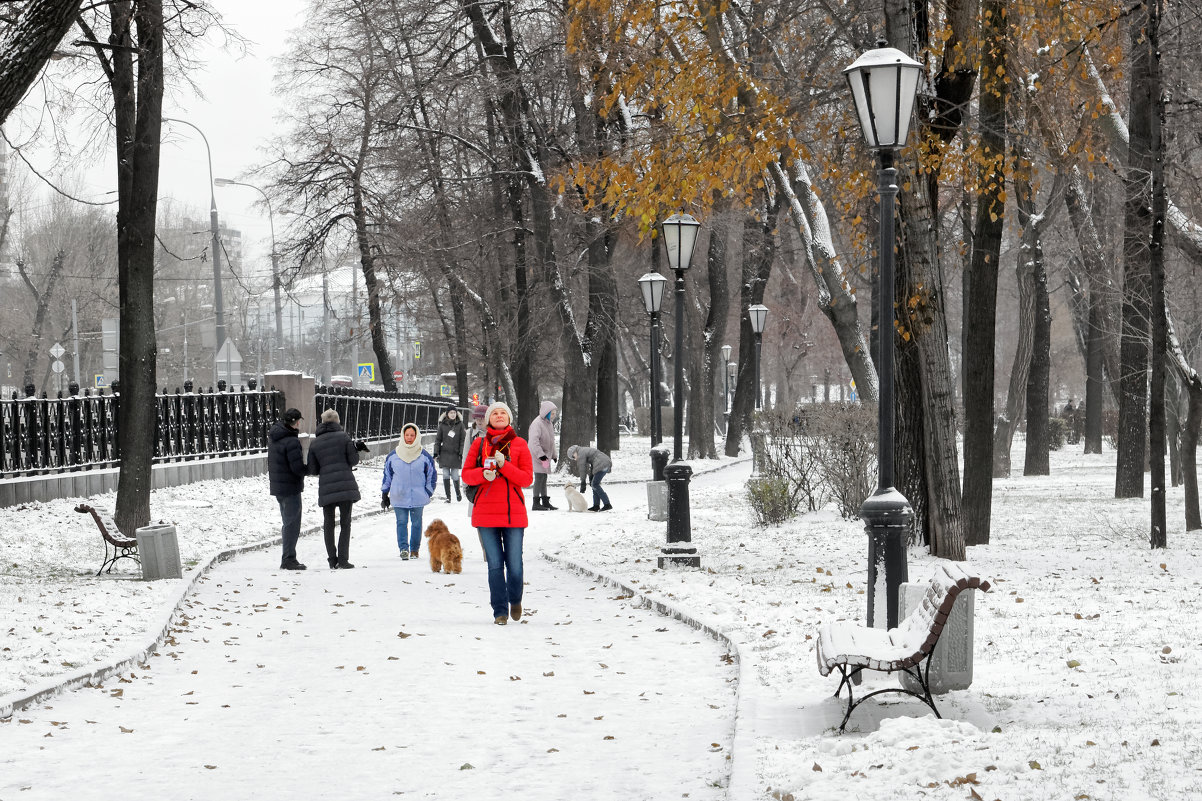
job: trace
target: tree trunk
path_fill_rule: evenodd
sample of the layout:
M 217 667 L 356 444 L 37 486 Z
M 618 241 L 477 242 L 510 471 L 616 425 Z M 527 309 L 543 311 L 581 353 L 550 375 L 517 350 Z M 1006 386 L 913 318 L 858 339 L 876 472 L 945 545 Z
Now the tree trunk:
M 1005 201 L 1006 103 L 1009 92 L 1006 45 L 1007 25 L 1005 4 L 1000 0 L 985 0 L 982 4 L 982 56 L 979 105 L 981 149 L 972 255 L 966 299 L 968 310 L 965 320 L 972 320 L 965 337 L 964 413 L 965 414 L 963 512 L 970 543 L 988 543 L 991 521 L 993 449 L 996 297 L 1001 241 L 1005 219 Z
M 1149 243 L 1152 237 L 1150 176 L 1153 168 L 1152 142 L 1156 99 L 1152 75 L 1151 54 L 1146 44 L 1148 13 L 1146 4 L 1135 7 L 1127 22 L 1131 61 L 1129 142 L 1127 165 L 1125 173 L 1124 277 L 1120 353 L 1120 396 L 1118 430 L 1118 451 L 1115 492 L 1116 498 L 1143 497 L 1146 453 L 1150 318 L 1151 314 L 1151 272 Z
M 1164 101 L 1160 59 L 1159 32 L 1161 0 L 1147 4 L 1147 28 L 1145 39 L 1147 76 L 1139 76 L 1140 82 L 1147 82 L 1147 93 L 1150 103 L 1150 129 L 1149 154 L 1152 165 L 1151 184 L 1151 233 L 1149 245 L 1149 265 L 1151 298 L 1151 363 L 1149 425 L 1150 468 L 1152 497 L 1150 507 L 1150 546 L 1154 549 L 1167 547 L 1167 530 L 1165 463 L 1165 377 L 1168 340 L 1166 314 L 1164 248 L 1166 207 L 1163 139 Z
M 740 328 L 738 368 L 731 414 L 725 442 L 725 455 L 737 457 L 742 438 L 752 430 L 755 407 L 755 336 L 746 310 L 752 305 L 762 303 L 775 254 L 776 240 L 773 234 L 779 207 L 768 207 L 766 198 L 762 192 L 757 196 L 759 215 L 750 213 L 743 223 L 743 265 L 740 289 Z M 677 359 L 682 354 L 674 354 Z
M 153 297 L 163 89 L 163 16 L 161 0 L 121 0 L 112 4 L 110 43 L 118 46 L 113 50 L 110 78 L 114 96 L 118 175 L 118 275 L 120 306 L 120 398 L 117 448 L 121 459 L 114 519 L 121 531 L 132 532 L 150 522 L 151 471 L 156 427 L 156 340 L 153 317 Z
M 717 457 L 715 434 L 717 419 L 715 404 L 710 401 L 720 380 L 725 387 L 725 363 L 719 367 L 721 345 L 726 336 L 726 325 L 730 302 L 727 277 L 727 248 L 729 233 L 728 203 L 720 199 L 715 205 L 711 220 L 706 257 L 709 303 L 702 329 L 702 347 L 695 349 L 698 357 L 696 375 L 700 376 L 691 406 L 689 450 L 690 457 L 713 459 Z M 694 307 L 701 313 L 700 291 L 694 294 Z
M 40 76 L 44 66 L 69 30 L 83 3 L 79 0 L 32 0 L 20 13 L 15 22 L 0 39 L 0 125 L 21 102 L 29 88 Z
M 1015 180 L 1015 204 L 1022 231 L 1019 257 L 1020 289 L 1020 305 L 1023 311 L 1020 321 L 1020 341 L 1029 341 L 1028 363 L 1014 368 L 1023 375 L 1026 428 L 1024 475 L 1050 475 L 1049 413 L 1050 331 L 1051 323 L 1046 269 L 1042 244 L 1043 230 L 1049 218 L 1047 214 L 1036 214 L 1034 190 L 1030 178 L 1032 166 L 1022 144 L 1015 146 L 1016 165 Z M 1059 196 L 1063 182 L 1057 177 L 1050 194 L 1053 199 Z M 1035 114 L 1034 104 L 1028 104 L 1027 120 Z M 1012 374 L 1010 386 L 1014 388 L 1018 382 Z

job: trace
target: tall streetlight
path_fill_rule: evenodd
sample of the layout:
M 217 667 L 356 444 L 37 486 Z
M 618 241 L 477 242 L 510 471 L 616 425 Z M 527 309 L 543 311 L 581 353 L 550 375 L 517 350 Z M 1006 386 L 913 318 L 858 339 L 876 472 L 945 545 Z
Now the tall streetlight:
M 271 254 L 272 282 L 274 298 L 275 326 L 275 340 L 277 348 L 282 347 L 283 339 L 281 286 L 278 262 L 278 257 L 274 227 L 274 219 L 270 199 L 266 192 L 256 185 L 224 178 L 216 178 L 212 180 L 216 186 L 239 186 L 253 189 L 261 194 L 267 207 L 271 239 Z M 273 357 L 271 367 L 275 368 Z
M 724 405 L 723 410 L 724 418 L 724 422 L 728 423 L 730 408 L 730 391 L 729 370 L 727 366 L 729 364 L 732 347 L 728 344 L 724 344 L 720 350 L 722 356 L 722 360 L 725 383 L 724 388 Z
M 226 340 L 220 259 L 221 250 L 219 230 L 218 212 L 216 206 L 211 151 L 207 138 L 201 129 L 192 123 L 181 119 L 164 117 L 163 121 L 184 124 L 194 129 L 201 137 L 205 145 L 209 173 L 211 198 L 210 219 L 211 244 L 214 280 L 215 346 L 215 353 L 220 351 Z M 218 369 L 216 355 L 213 369 L 214 387 L 218 380 Z M 227 378 L 231 369 L 227 363 Z
M 685 272 L 689 269 L 700 225 L 690 214 L 676 213 L 661 224 L 669 267 L 675 272 L 675 345 L 674 436 L 673 461 L 665 470 L 669 493 L 669 512 L 667 542 L 658 560 L 659 568 L 671 564 L 699 567 L 700 560 L 691 542 L 691 528 L 689 502 L 689 482 L 692 472 L 691 467 L 682 461 L 683 422 L 684 310 Z
M 755 409 L 762 409 L 761 394 L 760 371 L 762 334 L 765 326 L 769 308 L 761 304 L 748 306 L 748 314 L 752 330 L 754 334 L 755 380 Z
M 878 403 L 878 488 L 859 510 L 869 536 L 868 594 L 867 623 L 873 627 L 878 594 L 884 589 L 886 601 L 886 628 L 897 626 L 900 584 L 908 580 L 905 541 L 915 516 L 907 499 L 894 486 L 894 442 L 894 227 L 895 201 L 898 191 L 894 163 L 895 153 L 906 141 L 922 66 L 902 52 L 879 40 L 877 48 L 866 52 L 844 70 L 867 145 L 879 155 L 878 186 L 880 201 L 879 228 L 878 349 L 879 398 Z M 883 567 L 884 587 L 880 586 L 879 576 Z
M 650 402 L 651 406 L 650 419 L 652 448 L 662 441 L 660 402 L 658 395 L 658 387 L 660 380 L 658 373 L 658 346 L 661 338 L 659 313 L 667 279 L 659 273 L 649 272 L 638 279 L 646 310 L 650 317 L 651 325 L 649 359 L 650 357 L 650 383 L 651 387 Z

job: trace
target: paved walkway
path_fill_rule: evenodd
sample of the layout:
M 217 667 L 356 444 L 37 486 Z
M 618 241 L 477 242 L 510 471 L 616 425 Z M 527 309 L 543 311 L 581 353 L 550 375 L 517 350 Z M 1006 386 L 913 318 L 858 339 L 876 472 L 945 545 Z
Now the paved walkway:
M 392 518 L 376 516 L 356 522 L 352 550 L 353 572 L 318 568 L 314 541 L 306 538 L 310 570 L 300 574 L 276 570 L 276 550 L 253 552 L 213 568 L 185 603 L 181 623 L 158 654 L 137 670 L 19 712 L 0 728 L 0 799 L 108 799 L 132 793 L 145 798 L 378 799 L 395 796 L 450 799 L 719 799 L 725 796 L 736 698 L 736 668 L 723 659 L 725 647 L 688 626 L 632 605 L 615 590 L 548 563 L 529 548 L 526 558 L 527 616 L 520 624 L 492 625 L 484 567 L 472 529 L 458 525 L 468 558 L 462 575 L 431 574 L 428 563 L 398 560 Z

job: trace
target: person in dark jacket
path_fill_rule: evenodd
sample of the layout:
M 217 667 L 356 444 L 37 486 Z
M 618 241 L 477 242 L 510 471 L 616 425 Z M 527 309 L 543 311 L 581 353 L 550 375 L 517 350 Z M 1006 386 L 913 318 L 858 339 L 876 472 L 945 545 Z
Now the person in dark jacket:
M 340 419 L 336 410 L 327 409 L 322 414 L 315 438 L 310 447 L 308 465 L 310 474 L 319 476 L 318 501 L 323 510 L 324 522 L 324 536 L 329 565 L 333 569 L 349 569 L 355 566 L 349 562 L 349 551 L 352 505 L 362 498 L 352 469 L 359 462 L 359 451 L 368 451 L 366 444 L 353 442 L 340 425 Z M 339 517 L 339 537 L 335 548 L 334 528 L 336 510 Z
M 569 458 L 577 462 L 580 479 L 580 492 L 584 493 L 586 477 L 593 488 L 593 503 L 588 511 L 608 511 L 612 509 L 608 495 L 601 486 L 602 481 L 612 468 L 612 461 L 607 454 L 593 447 L 572 445 L 568 450 L 567 454 Z
M 466 429 L 457 409 L 452 406 L 447 408 L 440 419 L 433 449 L 435 460 L 442 473 L 445 502 L 451 503 L 451 488 L 453 483 L 456 501 L 461 501 L 460 470 L 466 450 Z
M 298 561 L 296 551 L 300 530 L 304 478 L 307 472 L 299 439 L 298 424 L 303 416 L 298 409 L 288 408 L 269 431 L 268 468 L 270 494 L 277 498 L 282 518 L 282 555 L 281 568 L 287 570 L 304 570 L 308 567 Z

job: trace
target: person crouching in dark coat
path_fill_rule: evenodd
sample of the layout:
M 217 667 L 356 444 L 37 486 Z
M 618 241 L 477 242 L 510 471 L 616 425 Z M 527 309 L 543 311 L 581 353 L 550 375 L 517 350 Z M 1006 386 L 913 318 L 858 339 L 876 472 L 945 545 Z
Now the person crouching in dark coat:
M 367 451 L 367 446 L 363 442 L 356 443 L 343 431 L 337 410 L 327 409 L 322 413 L 315 437 L 310 447 L 308 465 L 310 474 L 319 475 L 318 502 L 324 512 L 324 537 L 330 567 L 334 569 L 349 569 L 355 566 L 349 562 L 349 551 L 352 505 L 362 498 L 352 468 L 359 462 L 359 451 Z M 334 534 L 335 510 L 339 517 L 339 535 L 336 548 Z
M 282 519 L 282 551 L 281 568 L 287 570 L 305 570 L 306 566 L 298 561 L 296 550 L 299 537 L 302 512 L 301 494 L 307 469 L 304 461 L 297 424 L 302 418 L 301 411 L 289 407 L 269 431 L 268 466 L 270 494 L 277 499 Z

